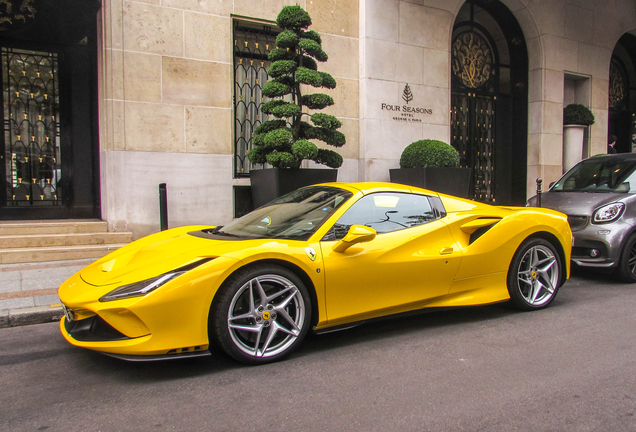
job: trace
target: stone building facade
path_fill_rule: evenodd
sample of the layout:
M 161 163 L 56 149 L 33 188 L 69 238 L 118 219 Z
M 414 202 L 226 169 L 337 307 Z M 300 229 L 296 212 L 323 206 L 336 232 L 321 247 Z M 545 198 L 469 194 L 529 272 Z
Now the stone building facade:
M 108 221 L 111 230 L 132 230 L 137 237 L 159 230 L 158 184 L 167 183 L 170 226 L 202 223 L 225 224 L 235 216 L 239 198 L 250 181 L 238 150 L 236 66 L 238 47 L 256 47 L 257 37 L 247 40 L 241 29 L 253 29 L 256 34 L 275 33 L 275 18 L 283 5 L 298 4 L 308 11 L 330 59 L 319 67 L 333 76 L 339 85 L 330 92 L 336 103 L 324 111 L 340 118 L 348 142 L 340 151 L 345 160 L 338 173 L 338 181 L 388 181 L 390 168 L 397 168 L 403 147 L 416 140 L 430 138 L 453 144 L 461 152 L 463 162 L 481 173 L 473 179 L 480 187 L 474 197 L 486 202 L 521 205 L 533 194 L 537 176 L 549 184 L 562 174 L 563 106 L 575 102 L 591 107 L 597 122 L 587 130 L 584 157 L 605 152 L 609 132 L 622 137 L 622 151 L 630 151 L 636 100 L 636 3 L 632 0 L 337 0 L 104 0 L 82 14 L 92 21 L 65 43 L 69 46 L 86 46 L 95 60 L 89 70 L 92 117 L 60 128 L 72 130 L 81 121 L 91 121 L 88 141 L 92 143 L 93 215 Z M 39 49 L 20 29 L 0 30 L 0 44 Z M 37 213 L 4 213 L 1 218 L 35 218 Z M 54 0 L 72 7 L 78 0 Z M 73 175 L 83 170 L 74 158 Z M 6 182 L 17 181 L 5 172 Z M 70 135 L 59 133 L 61 143 Z M 77 18 L 60 16 L 60 22 Z M 69 212 L 66 218 L 84 214 Z

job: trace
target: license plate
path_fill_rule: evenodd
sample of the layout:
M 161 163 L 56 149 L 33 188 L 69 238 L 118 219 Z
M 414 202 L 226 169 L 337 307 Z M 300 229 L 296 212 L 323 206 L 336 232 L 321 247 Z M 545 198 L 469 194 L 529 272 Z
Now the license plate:
M 68 321 L 74 321 L 74 313 L 63 304 L 62 305 L 62 306 L 64 313 L 65 316 Z

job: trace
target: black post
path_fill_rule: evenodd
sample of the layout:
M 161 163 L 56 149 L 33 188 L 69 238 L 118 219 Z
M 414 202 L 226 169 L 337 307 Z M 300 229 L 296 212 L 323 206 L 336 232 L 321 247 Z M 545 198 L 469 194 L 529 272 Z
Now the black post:
M 542 180 L 541 178 L 537 178 L 536 181 L 537 185 L 537 189 L 536 194 L 537 194 L 536 207 L 541 207 L 541 203 L 542 187 Z
M 168 229 L 168 219 L 167 196 L 167 192 L 166 183 L 160 183 L 159 186 L 159 192 L 160 214 L 160 227 L 161 231 Z

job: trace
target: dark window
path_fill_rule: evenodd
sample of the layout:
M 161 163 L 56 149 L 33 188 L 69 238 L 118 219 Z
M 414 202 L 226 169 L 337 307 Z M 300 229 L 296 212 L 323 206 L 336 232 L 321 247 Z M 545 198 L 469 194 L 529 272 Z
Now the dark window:
M 430 222 L 438 218 L 439 212 L 434 211 L 427 196 L 401 193 L 378 193 L 364 196 L 350 208 L 336 223 L 333 228 L 323 239 L 327 241 L 332 240 L 339 240 L 344 237 L 352 225 L 363 225 L 373 228 L 379 234 L 410 228 Z
M 252 166 L 247 157 L 247 153 L 252 147 L 252 141 L 254 134 L 254 129 L 264 121 L 272 119 L 260 112 L 262 105 L 270 99 L 262 96 L 262 88 L 267 82 L 269 78 L 267 71 L 272 63 L 268 59 L 269 52 L 276 47 L 276 37 L 278 33 L 272 26 L 241 21 L 235 21 L 234 26 L 234 103 L 235 123 L 234 128 L 235 144 L 234 153 L 235 157 L 234 170 L 234 177 L 247 177 Z

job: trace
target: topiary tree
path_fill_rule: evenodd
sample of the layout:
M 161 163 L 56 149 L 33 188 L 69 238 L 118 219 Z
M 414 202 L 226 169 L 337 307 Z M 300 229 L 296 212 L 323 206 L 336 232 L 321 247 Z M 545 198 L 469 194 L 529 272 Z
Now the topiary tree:
M 568 125 L 572 124 L 589 126 L 595 123 L 595 118 L 593 114 L 590 109 L 585 106 L 581 104 L 569 104 L 564 108 L 563 115 L 563 124 Z
M 322 113 L 307 114 L 303 112 L 303 106 L 316 111 L 334 104 L 332 97 L 321 93 L 301 94 L 301 84 L 319 88 L 336 88 L 336 81 L 330 74 L 318 71 L 317 62 L 325 62 L 328 58 L 321 46 L 321 39 L 318 33 L 307 29 L 312 23 L 309 14 L 299 6 L 284 6 L 276 20 L 277 24 L 283 31 L 276 39 L 277 48 L 270 51 L 269 58 L 272 63 L 268 71 L 269 76 L 273 78 L 262 89 L 263 95 L 273 99 L 262 105 L 262 112 L 277 118 L 264 122 L 256 128 L 253 140 L 254 148 L 248 152 L 248 159 L 255 164 L 262 164 L 266 162 L 277 168 L 299 168 L 302 160 L 306 159 L 335 168 L 341 167 L 343 159 L 337 152 L 319 148 L 308 139 L 317 139 L 335 147 L 341 147 L 346 143 L 345 135 L 337 130 L 342 124 L 336 117 Z M 291 101 L 287 101 L 282 98 L 291 94 Z M 312 122 L 303 121 L 303 117 L 309 118 Z
M 402 168 L 435 167 L 459 167 L 460 161 L 460 156 L 456 149 L 443 141 L 426 139 L 414 142 L 406 147 L 401 155 L 400 166 Z

